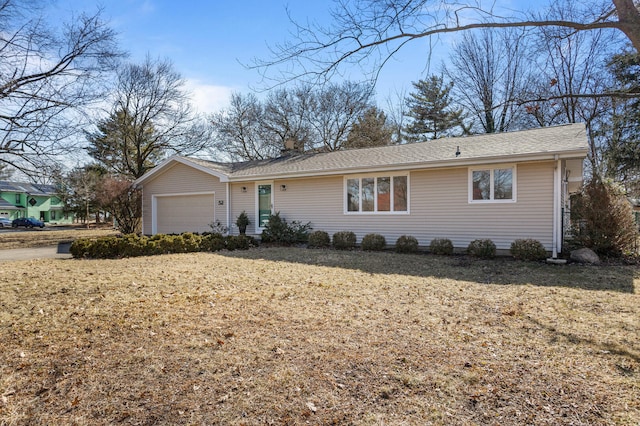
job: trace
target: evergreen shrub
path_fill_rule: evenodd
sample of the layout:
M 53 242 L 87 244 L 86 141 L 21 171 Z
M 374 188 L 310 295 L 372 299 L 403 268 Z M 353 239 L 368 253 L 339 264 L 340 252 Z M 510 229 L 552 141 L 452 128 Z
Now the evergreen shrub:
M 415 253 L 419 251 L 419 246 L 418 241 L 414 236 L 401 235 L 397 240 L 395 246 L 395 251 L 399 253 Z
M 520 260 L 529 261 L 544 260 L 547 256 L 547 252 L 546 250 L 540 241 L 533 239 L 517 239 L 511 244 L 510 251 L 514 258 Z
M 490 259 L 496 257 L 496 247 L 491 239 L 476 239 L 470 243 L 467 249 L 467 253 L 471 256 L 486 259 Z
M 452 242 L 450 239 L 442 238 L 437 238 L 430 241 L 429 251 L 434 254 L 439 255 L 452 255 L 454 247 Z
M 386 244 L 386 240 L 383 235 L 373 233 L 372 234 L 368 234 L 364 236 L 362 240 L 361 245 L 362 250 L 369 251 L 381 251 L 385 249 Z
M 349 250 L 355 248 L 356 244 L 356 236 L 354 232 L 348 231 L 340 231 L 333 234 L 333 238 L 332 240 L 334 248 L 341 250 Z
M 234 250 L 245 250 L 257 245 L 255 239 L 246 235 L 232 236 L 223 236 L 214 232 L 202 235 L 190 233 L 185 233 L 178 235 L 171 235 L 159 234 L 149 237 L 132 234 L 120 236 L 112 236 L 93 239 L 78 239 L 71 244 L 70 252 L 74 258 L 94 258 L 99 259 L 132 257 L 176 253 L 185 253 L 209 251 L 218 251 L 223 249 Z
M 280 212 L 276 212 L 275 214 L 270 215 L 267 223 L 261 235 L 262 242 L 267 243 L 274 243 L 288 245 L 307 242 L 309 233 L 312 228 L 310 222 L 304 224 L 299 221 L 293 221 L 289 224 L 285 218 L 280 217 Z
M 318 230 L 313 232 L 309 234 L 308 241 L 308 246 L 311 248 L 326 248 L 331 246 L 331 240 L 329 235 L 327 232 Z

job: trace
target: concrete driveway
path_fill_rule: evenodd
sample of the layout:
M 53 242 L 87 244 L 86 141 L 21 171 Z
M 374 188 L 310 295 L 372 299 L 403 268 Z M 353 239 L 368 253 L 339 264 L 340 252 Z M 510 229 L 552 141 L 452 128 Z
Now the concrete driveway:
M 60 258 L 64 259 L 72 257 L 69 251 L 70 243 L 60 243 L 60 244 L 53 246 L 30 248 L 24 248 L 0 250 L 0 262 L 23 260 L 41 259 L 50 258 Z

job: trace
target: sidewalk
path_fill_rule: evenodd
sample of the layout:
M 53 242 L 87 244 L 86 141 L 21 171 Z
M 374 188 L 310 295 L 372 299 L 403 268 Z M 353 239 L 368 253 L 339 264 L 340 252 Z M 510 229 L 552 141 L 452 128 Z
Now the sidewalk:
M 42 259 L 49 258 L 57 258 L 66 259 L 72 257 L 69 252 L 69 243 L 61 243 L 61 244 L 53 246 L 30 248 L 0 250 L 0 262 L 22 260 Z

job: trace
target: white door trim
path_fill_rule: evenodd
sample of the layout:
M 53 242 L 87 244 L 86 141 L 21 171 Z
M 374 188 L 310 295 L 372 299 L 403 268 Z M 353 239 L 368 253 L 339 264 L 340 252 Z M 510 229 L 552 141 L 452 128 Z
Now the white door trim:
M 260 227 L 260 216 L 259 193 L 259 187 L 262 186 L 269 185 L 271 188 L 271 196 L 270 205 L 271 215 L 274 211 L 274 186 L 273 181 L 259 181 L 255 183 L 255 216 L 256 220 L 255 227 L 255 233 L 257 234 L 261 233 L 264 229 L 263 227 Z

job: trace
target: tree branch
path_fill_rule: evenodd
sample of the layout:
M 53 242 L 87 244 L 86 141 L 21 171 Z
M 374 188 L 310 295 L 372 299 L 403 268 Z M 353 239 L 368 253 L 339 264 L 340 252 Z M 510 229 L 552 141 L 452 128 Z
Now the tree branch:
M 577 31 L 588 31 L 602 29 L 612 29 L 624 32 L 636 49 L 640 52 L 640 15 L 632 0 L 613 0 L 611 5 L 584 22 L 562 19 L 526 18 L 521 20 L 499 17 L 492 12 L 468 5 L 464 5 L 451 12 L 447 8 L 453 4 L 446 1 L 436 7 L 427 0 L 390 0 L 386 1 L 370 0 L 357 0 L 350 2 L 345 0 L 337 2 L 338 8 L 332 12 L 334 23 L 331 27 L 303 26 L 290 19 L 294 27 L 293 40 L 272 48 L 273 58 L 266 60 L 255 59 L 248 68 L 260 70 L 265 81 L 273 82 L 277 85 L 299 78 L 309 78 L 324 82 L 337 73 L 340 66 L 347 63 L 363 66 L 363 61 L 370 61 L 376 52 L 380 60 L 375 60 L 369 75 L 374 84 L 382 67 L 408 42 L 428 37 L 485 28 L 565 28 Z M 463 23 L 459 14 L 471 10 L 475 11 L 477 22 Z M 276 71 L 276 75 L 271 74 L 272 69 Z

